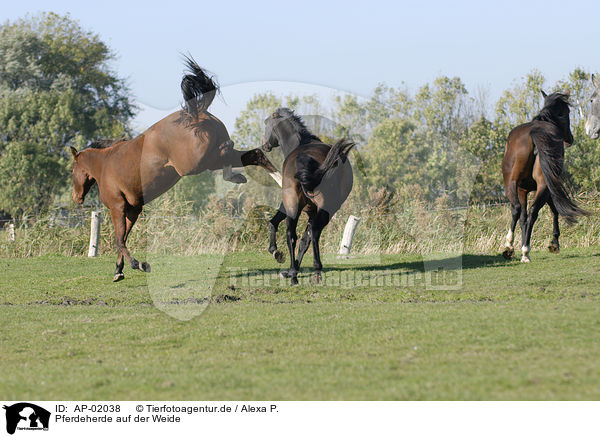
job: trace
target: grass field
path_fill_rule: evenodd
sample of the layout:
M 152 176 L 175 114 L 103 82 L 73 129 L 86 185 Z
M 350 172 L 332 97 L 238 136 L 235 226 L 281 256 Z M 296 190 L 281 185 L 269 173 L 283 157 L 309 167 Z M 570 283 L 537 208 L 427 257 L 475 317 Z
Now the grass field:
M 209 255 L 151 257 L 153 271 L 148 275 L 126 269 L 126 280 L 112 284 L 113 257 L 96 258 L 49 256 L 29 258 L 0 258 L 0 365 L 4 376 L 0 380 L 0 399 L 186 399 L 443 400 L 600 399 L 600 248 L 568 249 L 556 256 L 539 250 L 532 252 L 533 263 L 507 262 L 497 255 L 464 255 L 461 287 L 456 290 L 428 290 L 421 257 L 405 255 L 359 256 L 347 261 L 325 256 L 324 285 L 311 286 L 307 269 L 299 287 L 291 288 L 277 278 L 278 267 L 268 254 L 243 252 L 221 258 Z M 212 290 L 202 289 L 201 284 L 216 282 Z

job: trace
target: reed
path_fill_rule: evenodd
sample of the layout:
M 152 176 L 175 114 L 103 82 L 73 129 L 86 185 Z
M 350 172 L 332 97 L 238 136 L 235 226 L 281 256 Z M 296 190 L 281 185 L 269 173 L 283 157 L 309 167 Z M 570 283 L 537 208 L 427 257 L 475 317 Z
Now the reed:
M 353 194 L 324 230 L 321 242 L 323 252 L 333 253 L 337 252 L 347 218 L 351 214 L 361 217 L 352 246 L 353 254 L 460 252 L 491 254 L 500 252 L 510 219 L 509 205 L 475 205 L 465 208 L 457 208 L 450 205 L 445 197 L 440 197 L 434 205 L 427 204 L 418 193 L 413 192 L 410 197 L 392 197 L 383 190 L 372 189 L 362 198 Z M 213 196 L 199 212 L 195 212 L 192 203 L 164 197 L 149 205 L 139 219 L 128 241 L 128 246 L 135 252 L 190 255 L 254 250 L 265 251 L 268 245 L 268 221 L 275 208 L 257 204 L 256 198 L 238 198 L 232 195 L 221 197 Z M 54 211 L 41 217 L 26 217 L 15 222 L 15 241 L 9 241 L 8 232 L 0 232 L 0 257 L 26 257 L 54 254 L 78 256 L 87 254 L 90 229 L 90 209 L 74 209 L 67 211 Z M 593 214 L 570 227 L 561 222 L 561 247 L 588 247 L 600 244 L 600 194 L 583 194 L 576 196 L 578 202 Z M 552 224 L 549 208 L 543 208 L 533 233 L 532 250 L 544 249 L 551 240 Z M 113 229 L 108 211 L 103 210 L 99 255 L 115 253 Z M 282 223 L 278 235 L 278 245 L 285 250 L 285 223 Z M 304 216 L 298 225 L 299 232 L 303 231 L 307 221 Z M 520 243 L 520 233 L 517 225 L 516 248 Z

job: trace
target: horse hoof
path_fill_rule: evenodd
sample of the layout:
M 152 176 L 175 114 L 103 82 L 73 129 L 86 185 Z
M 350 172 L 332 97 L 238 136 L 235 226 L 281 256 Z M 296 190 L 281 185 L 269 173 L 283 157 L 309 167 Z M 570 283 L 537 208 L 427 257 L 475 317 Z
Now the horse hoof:
M 296 286 L 298 285 L 298 281 L 297 277 L 292 277 L 291 280 L 291 286 Z
M 273 254 L 273 255 L 275 259 L 278 263 L 283 263 L 285 260 L 285 255 L 282 251 L 278 250 L 276 250 Z
M 530 258 L 527 256 L 523 255 L 521 259 L 522 264 L 523 263 L 527 263 L 531 262 Z
M 150 264 L 146 262 L 142 262 L 139 267 L 140 270 L 144 272 L 149 273 L 151 270 Z
M 237 184 L 243 184 L 247 182 L 247 181 L 246 177 L 242 174 L 237 173 L 233 174 L 228 178 L 224 180 Z
M 117 282 L 124 279 L 124 274 L 122 273 L 118 273 L 114 275 L 113 282 Z
M 552 243 L 548 246 L 548 250 L 552 253 L 554 253 L 556 254 L 560 252 L 560 250 L 559 246 L 553 243 Z
M 295 271 L 288 269 L 289 270 L 284 270 L 280 271 L 279 276 L 281 278 L 291 278 L 293 279 L 297 277 L 297 271 Z
M 503 257 L 508 260 L 512 259 L 514 255 L 514 248 L 509 248 L 507 247 L 502 254 Z
M 320 272 L 314 272 L 311 277 L 311 284 L 320 284 L 322 281 L 322 276 Z

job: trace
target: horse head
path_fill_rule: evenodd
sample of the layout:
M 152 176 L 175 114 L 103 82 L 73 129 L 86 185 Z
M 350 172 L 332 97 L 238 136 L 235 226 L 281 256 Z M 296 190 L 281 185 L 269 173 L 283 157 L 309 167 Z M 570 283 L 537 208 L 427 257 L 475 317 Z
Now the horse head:
M 591 78 L 595 89 L 590 99 L 591 105 L 591 112 L 586 121 L 585 125 L 585 129 L 586 133 L 590 138 L 597 139 L 600 135 L 600 79 L 596 76 L 592 74 Z
M 277 147 L 281 147 L 285 157 L 300 145 L 313 139 L 319 139 L 311 133 L 310 133 L 301 119 L 290 108 L 279 108 L 264 120 L 265 130 L 262 147 L 264 151 L 268 152 Z
M 275 128 L 279 121 L 280 117 L 276 111 L 264 120 L 265 130 L 262 141 L 262 149 L 266 152 L 270 152 L 273 148 L 280 147 L 280 145 L 276 129 Z
M 84 167 L 81 162 L 81 152 L 79 152 L 73 147 L 70 149 L 74 159 L 72 167 L 72 173 L 73 187 L 72 198 L 75 203 L 83 204 L 86 195 L 94 184 L 95 180 Z
M 570 127 L 570 105 L 569 101 L 570 93 L 568 89 L 565 93 L 554 92 L 548 96 L 542 89 L 541 93 L 544 98 L 544 105 L 537 118 L 542 120 L 551 121 L 557 125 L 561 131 L 564 143 L 568 146 L 573 145 L 574 139 Z

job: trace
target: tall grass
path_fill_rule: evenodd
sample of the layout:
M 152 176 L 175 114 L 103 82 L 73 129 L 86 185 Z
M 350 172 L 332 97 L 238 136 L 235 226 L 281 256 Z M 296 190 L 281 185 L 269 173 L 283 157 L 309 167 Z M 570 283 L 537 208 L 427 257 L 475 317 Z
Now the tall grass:
M 353 194 L 323 232 L 321 244 L 323 252 L 337 252 L 347 219 L 350 214 L 362 217 L 354 238 L 352 252 L 365 254 L 382 253 L 421 253 L 442 252 L 499 253 L 511 219 L 509 205 L 471 206 L 467 208 L 452 208 L 444 197 L 439 198 L 435 205 L 428 205 L 417 192 L 401 201 L 392 199 L 382 190 L 370 190 L 363 199 Z M 274 212 L 273 207 L 257 206 L 253 198 L 238 199 L 233 196 L 221 198 L 213 196 L 199 214 L 194 213 L 191 202 L 177 201 L 167 197 L 148 205 L 133 229 L 127 244 L 133 252 L 187 255 L 247 250 L 266 250 L 268 243 L 268 220 Z M 56 213 L 41 217 L 29 218 L 16 222 L 15 241 L 9 241 L 7 232 L 0 232 L 0 257 L 27 257 L 47 254 L 86 255 L 89 243 L 90 209 L 77 209 L 58 219 Z M 561 247 L 587 247 L 600 244 L 600 194 L 577 196 L 577 201 L 593 214 L 568 227 L 561 221 Z M 546 247 L 552 237 L 552 223 L 550 211 L 546 206 L 540 214 L 533 233 L 532 246 L 534 250 Z M 115 254 L 114 235 L 108 211 L 103 210 L 99 254 Z M 284 221 L 278 234 L 278 246 L 286 251 Z M 298 226 L 298 234 L 302 233 L 307 222 L 304 216 Z M 517 225 L 516 248 L 520 245 L 520 227 Z

